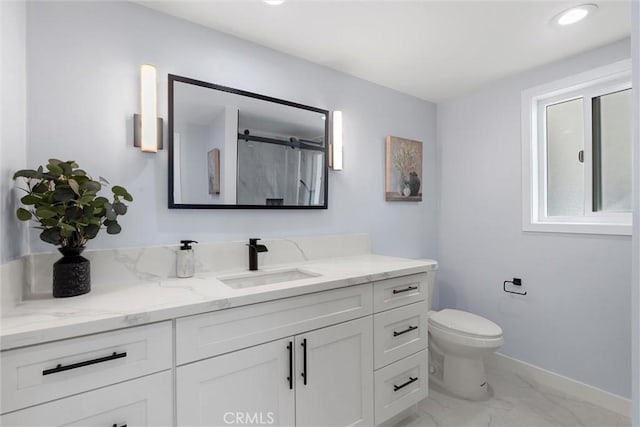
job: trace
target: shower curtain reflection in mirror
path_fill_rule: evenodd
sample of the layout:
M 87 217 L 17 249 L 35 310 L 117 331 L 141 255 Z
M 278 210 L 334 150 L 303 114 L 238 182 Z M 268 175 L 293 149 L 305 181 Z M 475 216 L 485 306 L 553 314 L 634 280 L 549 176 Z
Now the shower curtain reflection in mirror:
M 238 140 L 238 176 L 237 199 L 239 204 L 250 205 L 264 205 L 309 206 L 321 204 L 323 193 L 323 182 L 324 154 L 318 151 L 264 142 Z

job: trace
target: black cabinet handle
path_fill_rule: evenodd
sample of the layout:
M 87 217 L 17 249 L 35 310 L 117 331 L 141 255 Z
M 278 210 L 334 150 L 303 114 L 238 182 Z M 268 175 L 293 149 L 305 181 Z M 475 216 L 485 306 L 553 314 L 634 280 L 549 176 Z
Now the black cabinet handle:
M 287 379 L 289 383 L 289 389 L 292 390 L 293 388 L 293 343 L 290 341 L 287 346 L 289 357 L 289 375 Z
M 418 380 L 418 377 L 409 377 L 410 379 L 406 382 L 400 385 L 399 386 L 394 384 L 394 392 L 399 390 L 405 387 Z
M 127 427 L 127 424 L 122 424 L 124 425 L 118 426 L 117 424 L 113 424 L 112 427 Z
M 416 286 L 409 286 L 409 287 L 402 289 L 395 289 L 393 290 L 393 294 L 397 294 L 406 292 L 414 290 L 416 290 L 419 288 Z
M 124 352 L 120 353 L 114 352 L 112 355 L 81 362 L 76 363 L 69 365 L 64 366 L 59 364 L 54 368 L 44 370 L 42 373 L 43 376 L 82 367 L 100 363 L 108 361 L 126 357 L 128 353 Z
M 398 332 L 394 331 L 393 334 L 394 337 L 396 337 L 412 331 L 418 329 L 418 326 L 409 326 L 408 328 L 402 331 Z
M 303 348 L 303 373 L 302 371 L 301 375 L 303 378 L 303 385 L 307 385 L 308 376 L 307 369 L 307 340 L 306 338 L 302 341 L 301 345 Z

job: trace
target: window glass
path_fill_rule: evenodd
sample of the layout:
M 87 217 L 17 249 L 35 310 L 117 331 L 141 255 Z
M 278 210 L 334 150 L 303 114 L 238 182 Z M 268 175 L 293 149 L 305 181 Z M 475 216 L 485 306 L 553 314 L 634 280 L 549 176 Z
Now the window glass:
M 584 123 L 583 98 L 572 100 L 551 105 L 546 107 L 546 141 L 547 163 L 547 216 L 571 216 L 584 215 L 584 165 L 580 162 L 579 157 L 584 148 Z
M 630 235 L 632 228 L 631 202 L 632 196 L 632 127 L 631 70 L 631 61 L 623 60 L 522 91 L 522 112 L 523 231 L 623 235 Z
M 592 98 L 593 152 L 593 211 L 631 212 L 632 161 L 631 125 L 631 89 L 628 89 Z

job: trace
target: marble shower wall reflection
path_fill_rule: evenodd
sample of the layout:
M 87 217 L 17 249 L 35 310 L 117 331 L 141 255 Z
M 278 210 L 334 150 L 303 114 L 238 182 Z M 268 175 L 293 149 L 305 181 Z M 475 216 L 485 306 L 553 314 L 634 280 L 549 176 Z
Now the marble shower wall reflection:
M 317 151 L 289 147 L 282 145 L 252 141 L 238 140 L 238 176 L 237 203 L 247 205 L 317 205 L 323 203 L 322 171 L 323 165 L 323 154 Z

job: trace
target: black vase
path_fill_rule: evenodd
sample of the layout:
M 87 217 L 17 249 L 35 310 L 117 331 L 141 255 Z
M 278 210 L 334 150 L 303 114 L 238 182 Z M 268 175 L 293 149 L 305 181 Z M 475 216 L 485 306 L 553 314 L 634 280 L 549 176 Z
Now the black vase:
M 70 297 L 84 294 L 89 292 L 91 288 L 90 265 L 90 261 L 80 255 L 85 248 L 60 248 L 58 249 L 64 256 L 53 264 L 53 296 L 57 298 Z
M 421 183 L 419 177 L 418 177 L 416 172 L 411 172 L 409 178 L 410 197 L 411 196 L 417 196 L 419 192 Z

